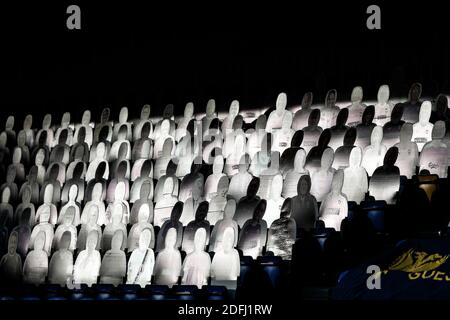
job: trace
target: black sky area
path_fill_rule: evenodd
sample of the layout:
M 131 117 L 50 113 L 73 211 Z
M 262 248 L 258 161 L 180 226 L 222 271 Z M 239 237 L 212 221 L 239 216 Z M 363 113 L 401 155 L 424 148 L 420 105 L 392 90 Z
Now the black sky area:
M 353 86 L 362 85 L 366 98 L 375 98 L 379 85 L 390 84 L 392 95 L 405 96 L 412 82 L 422 82 L 425 95 L 433 97 L 442 92 L 450 93 L 450 29 L 444 2 L 417 4 L 413 2 L 380 3 L 382 30 L 367 30 L 366 25 L 368 3 L 305 1 L 276 2 L 236 1 L 183 2 L 153 1 L 146 5 L 123 1 L 111 3 L 95 1 L 47 2 L 32 3 L 20 2 L 0 10 L 2 47 L 1 70 L 2 85 L 0 120 L 12 113 L 18 117 L 19 127 L 25 113 L 32 113 L 39 124 L 46 112 L 54 113 L 54 121 L 59 121 L 63 112 L 70 111 L 75 120 L 81 117 L 81 109 L 90 108 L 96 121 L 102 107 L 109 106 L 115 115 L 124 104 L 130 108 L 130 117 L 138 116 L 142 105 L 148 102 L 152 107 L 152 115 L 161 114 L 165 104 L 174 103 L 176 114 L 181 114 L 186 102 L 193 101 L 197 111 L 204 110 L 208 98 L 216 98 L 217 109 L 226 110 L 233 99 L 239 99 L 242 109 L 271 105 L 280 91 L 286 91 L 290 105 L 299 103 L 304 92 L 314 91 L 314 103 L 321 103 L 328 88 L 338 89 L 338 100 L 348 100 Z M 67 30 L 66 25 L 66 7 L 77 3 L 81 8 L 82 30 Z

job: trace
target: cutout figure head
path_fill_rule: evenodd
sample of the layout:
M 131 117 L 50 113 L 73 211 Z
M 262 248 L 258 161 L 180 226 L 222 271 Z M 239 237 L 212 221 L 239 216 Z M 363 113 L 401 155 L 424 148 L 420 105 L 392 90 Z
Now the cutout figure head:
M 304 196 L 308 194 L 309 194 L 311 187 L 311 179 L 309 175 L 302 175 L 299 180 L 297 187 L 297 192 L 299 196 Z
M 337 99 L 337 91 L 334 89 L 332 89 L 327 92 L 325 102 L 325 107 L 327 108 L 335 106 Z
M 267 205 L 267 201 L 265 199 L 261 199 L 263 200 L 260 200 L 254 210 L 253 216 L 253 220 L 257 221 L 261 221 L 263 219 L 266 209 Z
M 291 212 L 292 199 L 290 198 L 286 198 L 283 203 L 282 208 L 281 206 L 280 218 L 290 218 Z
M 390 94 L 390 90 L 388 85 L 381 85 L 378 91 L 377 99 L 379 104 L 384 104 L 388 102 Z
M 128 108 L 126 107 L 122 107 L 120 111 L 119 118 L 119 123 L 126 123 L 128 118 Z
M 313 109 L 309 115 L 308 122 L 308 126 L 313 127 L 314 127 L 318 126 L 319 120 L 320 122 L 321 113 L 319 109 Z
M 260 185 L 260 181 L 259 178 L 255 177 L 250 181 L 250 182 L 247 189 L 247 197 L 250 198 L 254 198 L 256 195 Z
M 284 111 L 286 107 L 287 103 L 287 97 L 286 93 L 282 92 L 278 95 L 276 102 L 276 109 L 277 113 L 280 113 Z
M 199 222 L 205 220 L 209 209 L 209 203 L 206 201 L 204 201 L 200 203 L 196 211 L 195 216 L 195 221 Z
M 349 160 L 349 167 L 356 168 L 356 167 L 360 167 L 362 159 L 362 151 L 360 147 L 353 147 L 350 153 Z
M 93 252 L 95 249 L 97 245 L 98 239 L 98 235 L 97 231 L 93 230 L 89 232 L 86 241 L 86 250 L 89 252 Z
M 313 93 L 311 92 L 306 92 L 303 96 L 301 104 L 302 109 L 305 110 L 310 108 L 312 104 L 313 100 Z
M 446 133 L 446 127 L 445 122 L 440 120 L 441 121 L 438 121 L 434 124 L 432 132 L 432 139 L 435 140 L 443 139 Z
M 167 231 L 165 239 L 165 249 L 174 249 L 176 244 L 177 234 L 176 230 L 175 228 L 171 228 Z
M 233 219 L 236 209 L 236 201 L 233 199 L 229 199 L 226 204 L 225 206 L 224 213 L 224 219 L 229 219 L 229 220 Z
M 381 126 L 377 126 L 372 130 L 371 137 L 371 145 L 376 146 L 382 145 L 381 144 L 383 137 L 383 130 Z
M 417 103 L 419 100 L 421 96 L 422 90 L 422 85 L 419 83 L 414 83 L 411 87 L 409 91 L 408 97 L 410 102 Z
M 400 143 L 403 144 L 411 142 L 412 137 L 413 133 L 413 125 L 410 123 L 404 123 L 401 128 L 400 133 Z
M 424 101 L 421 106 L 420 109 L 419 117 L 419 121 L 421 124 L 425 124 L 429 122 L 430 116 L 431 116 L 432 106 L 430 101 Z
M 206 231 L 204 228 L 200 228 L 196 230 L 194 238 L 194 248 L 195 252 L 203 252 L 206 244 Z
M 375 114 L 375 108 L 372 104 L 371 106 L 367 106 L 364 110 L 362 117 L 362 124 L 366 126 L 372 124 Z
M 178 201 L 174 206 L 172 209 L 170 219 L 170 221 L 174 224 L 178 222 L 182 214 L 184 206 L 184 203 L 180 201 Z
M 384 166 L 386 167 L 390 167 L 394 166 L 396 161 L 397 161 L 398 155 L 398 148 L 394 146 L 394 147 L 389 148 L 389 149 L 386 153 L 384 159 Z
M 352 104 L 359 104 L 362 102 L 363 98 L 363 89 L 361 86 L 357 86 L 353 88 L 351 95 L 351 100 Z

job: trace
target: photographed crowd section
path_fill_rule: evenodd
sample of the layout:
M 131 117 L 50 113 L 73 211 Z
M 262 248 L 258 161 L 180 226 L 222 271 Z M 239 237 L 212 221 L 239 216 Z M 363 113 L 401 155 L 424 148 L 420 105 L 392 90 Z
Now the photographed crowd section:
M 166 105 L 162 117 L 152 117 L 150 105 L 143 105 L 139 118 L 129 120 L 127 106 L 121 109 L 117 119 L 110 119 L 110 108 L 104 108 L 98 121 L 92 120 L 89 109 L 83 113 L 65 112 L 59 124 L 48 113 L 37 126 L 39 114 L 27 115 L 20 127 L 13 115 L 8 118 L 0 138 L 0 255 L 0 287 L 5 290 L 26 285 L 46 286 L 56 285 L 75 290 L 103 285 L 122 288 L 163 286 L 168 287 L 227 288 L 231 290 L 257 282 L 243 279 L 248 266 L 256 264 L 268 273 L 269 282 L 276 287 L 280 268 L 290 275 L 300 274 L 302 283 L 319 284 L 335 282 L 337 273 L 368 256 L 390 237 L 399 238 L 413 234 L 446 230 L 450 217 L 444 208 L 447 194 L 447 172 L 450 155 L 450 116 L 447 96 L 442 94 L 430 99 L 421 99 L 422 84 L 414 83 L 406 99 L 390 100 L 388 85 L 380 86 L 376 102 L 364 102 L 362 87 L 354 87 L 350 101 L 337 103 L 337 90 L 329 90 L 323 103 L 313 103 L 313 92 L 305 93 L 301 103 L 289 102 L 286 93 L 280 93 L 272 107 L 241 110 L 238 100 L 231 101 L 228 114 L 216 114 L 214 99 L 209 100 L 205 108 L 187 102 L 182 116 L 174 116 L 174 105 Z M 318 243 L 320 259 L 311 238 Z

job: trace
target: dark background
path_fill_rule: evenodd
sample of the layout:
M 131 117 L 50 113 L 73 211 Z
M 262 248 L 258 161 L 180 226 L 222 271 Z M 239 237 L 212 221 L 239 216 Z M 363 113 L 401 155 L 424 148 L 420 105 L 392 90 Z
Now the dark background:
M 152 114 L 161 114 L 165 104 L 174 103 L 176 113 L 181 114 L 186 102 L 193 101 L 197 112 L 204 109 L 208 98 L 215 98 L 219 109 L 226 110 L 233 99 L 239 99 L 242 109 L 274 104 L 277 94 L 281 91 L 288 93 L 288 105 L 298 104 L 304 92 L 313 90 L 315 103 L 322 102 L 327 89 L 338 89 L 338 100 L 348 100 L 353 86 L 363 85 L 365 98 L 375 98 L 379 85 L 386 83 L 391 86 L 391 96 L 406 96 L 409 86 L 416 81 L 422 82 L 425 95 L 434 97 L 441 92 L 450 93 L 450 27 L 444 2 L 413 2 L 377 3 L 381 8 L 382 30 L 367 30 L 366 25 L 366 8 L 372 2 L 355 4 L 348 1 L 311 1 L 268 2 L 258 1 L 219 1 L 197 2 L 152 1 L 145 5 L 130 2 L 66 1 L 22 3 L 0 7 L 1 46 L 2 56 L 0 65 L 1 89 L 1 128 L 9 113 L 18 116 L 16 129 L 21 127 L 23 116 L 30 111 L 38 126 L 45 113 L 54 113 L 53 122 L 59 122 L 63 111 L 71 111 L 73 120 L 79 121 L 84 108 L 91 108 L 96 121 L 103 106 L 110 106 L 116 119 L 120 107 L 126 105 L 130 110 L 130 117 L 138 116 L 144 102 L 152 105 Z M 81 30 L 67 30 L 66 25 L 66 7 L 77 3 L 81 8 Z

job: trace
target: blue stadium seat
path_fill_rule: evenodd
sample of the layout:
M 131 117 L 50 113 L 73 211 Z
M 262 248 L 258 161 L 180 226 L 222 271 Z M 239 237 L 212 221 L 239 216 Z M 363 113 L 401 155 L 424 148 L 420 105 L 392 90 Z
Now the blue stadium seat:
M 92 289 L 90 288 L 85 284 L 80 284 L 75 286 L 77 287 L 75 288 L 70 290 L 70 299 L 73 300 L 94 300 L 94 295 Z
M 241 256 L 240 259 L 240 266 L 241 264 L 240 271 L 240 275 L 238 279 L 238 288 L 240 285 L 241 287 L 244 282 L 247 275 L 252 268 L 254 263 L 254 261 L 252 257 L 248 256 Z
M 361 208 L 366 214 L 368 218 L 371 222 L 374 229 L 377 233 L 385 233 L 385 214 L 387 205 L 384 200 L 377 200 L 375 201 L 365 201 L 361 202 Z
M 197 286 L 191 285 L 176 285 L 172 287 L 172 292 L 176 300 L 196 300 L 197 296 L 198 289 Z
M 42 286 L 40 291 L 42 292 L 43 299 L 55 301 L 56 300 L 67 300 L 66 292 L 65 288 L 64 288 L 59 285 L 51 284 L 46 285 Z
M 110 284 L 94 284 L 91 289 L 95 292 L 95 296 L 96 300 L 119 300 L 118 296 L 116 294 L 114 285 Z
M 202 289 L 207 300 L 222 301 L 227 300 L 228 292 L 227 288 L 224 286 L 206 286 L 202 288 Z
M 137 300 L 139 297 L 139 295 L 141 288 L 139 285 L 135 284 L 122 284 L 118 286 L 117 290 L 121 296 L 122 300 Z
M 262 269 L 268 277 L 273 287 L 276 288 L 278 287 L 281 281 L 281 276 L 282 276 L 281 272 L 282 258 L 278 256 L 262 256 L 257 258 L 256 262 Z
M 16 293 L 17 291 L 17 295 L 20 300 L 32 301 L 36 301 L 41 300 L 39 293 L 38 287 L 34 285 L 31 285 L 25 284 L 17 288 Z
M 160 285 L 147 285 L 143 290 L 142 292 L 141 299 L 150 300 L 166 300 L 170 298 L 169 294 L 169 290 L 168 286 Z

